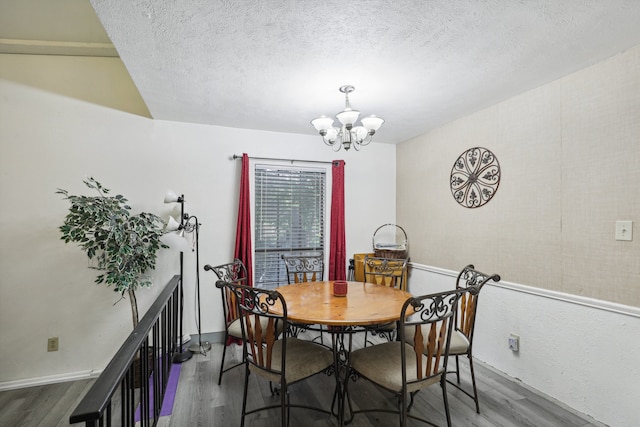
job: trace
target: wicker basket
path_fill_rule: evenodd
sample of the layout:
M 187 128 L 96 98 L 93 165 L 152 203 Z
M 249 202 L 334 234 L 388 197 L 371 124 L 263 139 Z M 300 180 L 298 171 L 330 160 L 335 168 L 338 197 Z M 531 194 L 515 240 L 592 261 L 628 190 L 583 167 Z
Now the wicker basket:
M 376 257 L 396 259 L 408 259 L 408 242 L 407 235 L 404 229 L 398 225 L 394 224 L 385 224 L 377 228 L 373 236 L 373 249 Z

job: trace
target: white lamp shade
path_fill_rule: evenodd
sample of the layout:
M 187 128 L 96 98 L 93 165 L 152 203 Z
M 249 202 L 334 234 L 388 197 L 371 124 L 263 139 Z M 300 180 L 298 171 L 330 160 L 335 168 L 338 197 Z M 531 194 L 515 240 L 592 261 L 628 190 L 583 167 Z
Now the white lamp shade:
M 354 127 L 351 131 L 354 135 L 355 136 L 354 140 L 360 141 L 364 140 L 367 136 L 369 131 L 362 126 L 356 126 L 358 127 Z
M 161 236 L 161 241 L 166 244 L 171 248 L 177 250 L 181 252 L 187 252 L 191 249 L 188 240 L 184 237 L 175 232 L 169 232 Z
M 164 203 L 173 203 L 178 201 L 179 200 L 179 196 L 174 192 L 172 190 L 168 190 L 164 198 Z
M 372 115 L 361 119 L 362 126 L 363 125 L 367 130 L 368 131 L 376 131 L 381 127 L 384 122 L 385 121 L 381 118 L 374 116 L 376 115 Z
M 327 141 L 334 142 L 336 141 L 338 134 L 338 129 L 334 127 L 330 127 L 332 128 L 327 129 L 327 134 L 326 132 L 325 138 Z
M 180 226 L 180 223 L 176 220 L 175 220 L 173 216 L 170 216 L 168 222 L 166 226 L 165 231 L 169 232 L 178 230 Z
M 361 112 L 348 108 L 343 111 L 337 114 L 336 117 L 342 124 L 349 127 L 353 125 L 357 120 Z
M 331 128 L 333 124 L 334 120 L 331 118 L 323 115 L 311 121 L 311 123 L 315 128 L 318 132 L 326 131 L 326 130 Z

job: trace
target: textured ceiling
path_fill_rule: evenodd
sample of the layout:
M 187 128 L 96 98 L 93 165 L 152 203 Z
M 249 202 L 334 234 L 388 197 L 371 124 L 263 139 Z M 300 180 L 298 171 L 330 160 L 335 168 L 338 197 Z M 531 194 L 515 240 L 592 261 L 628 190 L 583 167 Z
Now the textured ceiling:
M 297 0 L 184 0 L 180 1 L 144 0 L 89 0 L 98 17 L 155 119 L 305 134 L 316 133 L 308 122 L 322 113 L 332 117 L 344 107 L 344 98 L 337 88 L 347 83 L 357 87 L 351 98 L 352 107 L 366 115 L 375 114 L 387 120 L 376 136 L 378 142 L 398 143 L 460 117 L 583 68 L 640 44 L 640 0 L 393 0 Z M 34 30 L 31 35 L 20 26 L 16 38 L 46 40 L 65 30 L 66 37 L 81 42 L 104 43 L 103 37 L 77 18 L 65 24 L 64 14 L 56 22 Z M 88 0 L 24 0 L 10 3 L 55 5 L 59 8 L 87 8 Z M 10 29 L 0 30 L 0 38 L 11 39 Z

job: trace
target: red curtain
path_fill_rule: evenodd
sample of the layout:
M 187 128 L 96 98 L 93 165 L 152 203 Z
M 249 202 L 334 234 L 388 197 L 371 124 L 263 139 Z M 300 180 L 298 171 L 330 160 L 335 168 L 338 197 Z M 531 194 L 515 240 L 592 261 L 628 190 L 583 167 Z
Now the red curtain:
M 251 225 L 249 181 L 249 158 L 247 154 L 243 152 L 240 182 L 238 215 L 236 233 L 236 239 L 234 253 L 234 258 L 240 259 L 245 265 L 247 272 L 246 285 L 253 286 L 252 258 L 251 235 Z M 236 311 L 235 303 L 228 309 L 228 322 L 235 319 L 238 315 Z M 236 338 L 228 337 L 226 345 L 234 343 L 241 344 L 241 340 Z
M 346 280 L 346 248 L 344 212 L 344 166 L 345 164 L 343 160 L 337 160 L 332 162 L 332 199 L 330 231 L 329 271 L 329 280 Z
M 240 259 L 246 267 L 248 276 L 245 284 L 249 286 L 253 286 L 251 234 L 250 194 L 249 177 L 249 158 L 247 154 L 243 152 L 240 182 L 239 203 L 234 258 Z

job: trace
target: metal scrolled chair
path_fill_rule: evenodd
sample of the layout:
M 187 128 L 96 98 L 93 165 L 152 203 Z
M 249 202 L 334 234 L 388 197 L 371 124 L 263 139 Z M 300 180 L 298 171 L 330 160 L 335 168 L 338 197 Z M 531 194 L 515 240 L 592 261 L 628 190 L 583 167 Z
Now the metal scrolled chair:
M 456 383 L 448 379 L 449 384 L 457 388 L 465 394 L 473 399 L 476 407 L 476 412 L 480 413 L 478 394 L 473 363 L 473 341 L 479 293 L 483 287 L 488 281 L 492 280 L 496 282 L 500 281 L 500 276 L 497 274 L 489 275 L 476 270 L 473 264 L 469 264 L 462 269 L 458 275 L 456 281 L 456 289 L 466 291 L 462 296 L 455 314 L 455 324 L 451 339 L 450 356 L 455 356 L 455 370 L 450 372 L 456 374 Z M 459 356 L 466 356 L 469 361 L 470 373 L 473 394 L 461 386 L 460 379 Z
M 333 353 L 325 347 L 315 343 L 288 336 L 279 332 L 283 325 L 287 324 L 287 305 L 281 294 L 275 290 L 269 290 L 245 286 L 218 280 L 216 286 L 234 294 L 240 317 L 248 320 L 240 322 L 243 339 L 243 360 L 246 365 L 243 396 L 241 426 L 244 426 L 246 416 L 266 409 L 281 408 L 281 426 L 287 426 L 290 416 L 290 408 L 303 408 L 331 414 L 330 410 L 312 406 L 291 404 L 288 391 L 289 386 L 324 371 L 333 366 Z M 280 402 L 276 405 L 269 405 L 247 410 L 247 401 L 249 378 L 252 373 L 280 386 Z
M 363 278 L 364 282 L 377 284 L 383 286 L 387 286 L 406 291 L 407 285 L 407 259 L 396 259 L 365 256 L 363 270 Z M 365 328 L 365 346 L 372 343 L 366 339 L 368 332 L 382 337 L 390 341 L 397 339 L 397 321 L 382 325 L 377 325 Z
M 350 369 L 355 378 L 363 378 L 394 394 L 398 401 L 398 409 L 378 408 L 366 408 L 352 411 L 352 416 L 365 412 L 385 412 L 399 414 L 399 426 L 405 426 L 410 418 L 433 425 L 432 422 L 409 413 L 414 394 L 423 389 L 436 384 L 441 385 L 447 425 L 452 426 L 446 390 L 446 378 L 450 344 L 455 314 L 462 290 L 452 290 L 438 293 L 409 298 L 404 304 L 400 314 L 399 339 L 366 347 L 353 351 L 350 356 Z M 347 392 L 351 406 L 353 392 Z
M 225 331 L 223 343 L 223 352 L 219 372 L 218 385 L 221 384 L 223 373 L 236 367 L 243 365 L 243 361 L 225 369 L 224 365 L 228 342 L 230 338 L 242 339 L 241 328 L 238 319 L 237 306 L 236 308 L 235 296 L 226 289 L 220 287 L 221 291 Z M 208 264 L 204 266 L 204 271 L 213 271 L 219 280 L 240 284 L 246 283 L 247 277 L 247 271 L 243 262 L 237 258 L 232 262 L 214 266 Z
M 223 352 L 219 372 L 218 385 L 221 384 L 223 373 L 237 367 L 241 366 L 245 363 L 242 361 L 225 369 L 224 366 L 228 342 L 230 339 L 242 340 L 242 334 L 235 297 L 235 295 L 225 288 L 220 288 L 222 301 L 225 330 L 223 345 Z M 234 262 L 213 266 L 208 264 L 204 266 L 204 271 L 213 271 L 219 280 L 237 284 L 245 284 L 247 280 L 247 271 L 243 261 L 234 258 Z
M 322 281 L 324 278 L 324 255 L 320 253 L 315 255 L 297 255 L 283 254 L 281 257 L 286 268 L 288 284 L 292 284 L 309 282 Z M 319 330 L 320 334 L 319 336 L 321 344 L 324 344 L 322 327 L 318 326 L 291 322 L 288 326 L 289 333 L 297 338 L 301 331 L 309 329 Z
M 462 297 L 455 317 L 456 323 L 451 341 L 450 355 L 455 356 L 456 367 L 455 371 L 457 384 L 449 381 L 452 385 L 460 390 L 474 400 L 476 408 L 476 412 L 480 413 L 479 403 L 474 370 L 472 353 L 476 316 L 479 294 L 484 285 L 489 281 L 499 282 L 501 279 L 498 274 L 489 275 L 476 270 L 473 264 L 469 264 L 459 272 L 456 282 L 456 289 L 469 290 Z M 469 363 L 473 394 L 472 394 L 460 386 L 459 355 L 468 357 Z
M 364 261 L 364 281 L 367 282 L 392 287 L 406 291 L 407 285 L 406 280 L 408 259 L 403 259 L 383 258 L 379 257 L 365 256 Z
M 324 276 L 324 258 L 323 254 L 313 255 L 312 256 L 306 255 L 303 256 L 283 254 L 282 256 L 287 272 L 287 279 L 289 284 L 298 283 L 317 281 L 322 281 Z

